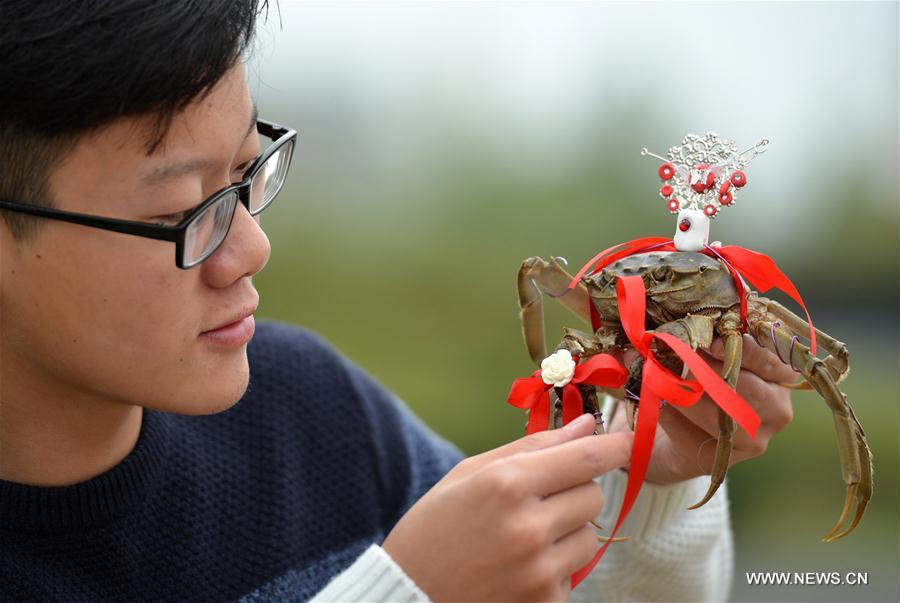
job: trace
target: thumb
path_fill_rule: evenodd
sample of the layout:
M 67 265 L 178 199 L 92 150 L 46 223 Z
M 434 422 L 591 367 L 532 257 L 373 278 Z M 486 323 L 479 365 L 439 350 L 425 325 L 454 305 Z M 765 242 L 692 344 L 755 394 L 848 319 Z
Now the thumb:
M 633 362 L 640 357 L 640 353 L 633 348 L 628 348 L 623 355 L 623 364 L 627 370 Z
M 626 370 L 630 368 L 630 366 L 636 359 L 640 357 L 640 353 L 632 347 L 629 347 L 624 349 L 620 348 L 613 350 L 610 354 L 615 357 Z
M 494 461 L 524 452 L 531 452 L 551 447 L 582 437 L 592 434 L 596 423 L 593 415 L 585 413 L 560 429 L 537 432 L 523 437 L 504 445 L 468 459 L 467 463 L 474 470 Z

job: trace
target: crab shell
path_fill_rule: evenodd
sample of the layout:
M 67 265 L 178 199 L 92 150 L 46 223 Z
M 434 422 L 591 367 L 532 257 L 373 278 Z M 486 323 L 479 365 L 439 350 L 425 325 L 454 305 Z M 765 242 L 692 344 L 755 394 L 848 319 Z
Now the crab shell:
M 639 275 L 643 278 L 646 290 L 646 313 L 652 323 L 648 329 L 691 314 L 710 313 L 717 314 L 740 303 L 740 299 L 731 274 L 725 265 L 717 259 L 698 252 L 651 252 L 625 257 L 603 268 L 600 272 L 583 278 L 592 299 L 605 324 L 620 321 L 617 305 L 617 279 L 621 276 Z

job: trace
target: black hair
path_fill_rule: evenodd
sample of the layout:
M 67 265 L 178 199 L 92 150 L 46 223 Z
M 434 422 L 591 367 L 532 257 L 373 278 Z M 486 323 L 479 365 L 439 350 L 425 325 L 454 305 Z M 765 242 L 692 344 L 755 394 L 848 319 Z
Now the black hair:
M 0 0 L 0 199 L 52 206 L 48 180 L 53 167 L 76 143 L 81 136 L 122 116 L 153 115 L 154 128 L 146 144 L 150 155 L 163 142 L 173 116 L 197 98 L 202 98 L 242 57 L 252 41 L 258 13 L 267 6 L 266 0 Z M 34 228 L 35 218 L 14 212 L 1 212 L 15 238 L 22 238 Z

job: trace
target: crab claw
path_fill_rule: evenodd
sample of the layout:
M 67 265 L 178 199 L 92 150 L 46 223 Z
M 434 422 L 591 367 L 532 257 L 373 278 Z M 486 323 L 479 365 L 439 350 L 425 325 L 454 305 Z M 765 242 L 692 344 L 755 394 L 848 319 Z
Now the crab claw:
M 714 464 L 711 473 L 711 480 L 707 492 L 701 500 L 688 508 L 688 510 L 694 510 L 704 505 L 711 499 L 723 482 L 730 462 L 733 445 L 733 435 L 735 428 L 734 420 L 720 408 L 718 412 L 719 424 L 719 436 L 717 442 Z
M 686 508 L 689 510 L 694 510 L 706 504 L 712 497 L 716 492 L 720 485 L 713 482 L 711 482 L 706 493 L 702 499 L 698 502 Z
M 603 542 L 611 541 L 612 542 L 618 542 L 630 540 L 629 536 L 620 537 L 616 537 L 610 538 L 599 535 L 597 535 L 598 541 Z
M 696 509 L 704 505 L 711 499 L 723 482 L 730 464 L 733 445 L 733 435 L 735 431 L 735 421 L 720 407 L 717 414 L 719 432 L 709 486 L 707 492 L 701 500 L 688 508 L 690 510 Z M 728 329 L 723 333 L 724 347 L 724 359 L 722 373 L 723 378 L 731 388 L 735 389 L 739 375 L 743 349 L 741 333 L 735 329 Z
M 597 535 L 598 540 L 601 542 L 606 542 L 608 541 L 617 542 L 630 540 L 630 536 L 619 537 L 609 538 L 601 535 Z M 596 521 L 592 520 L 590 522 L 596 529 L 603 530 L 602 526 L 600 526 Z
M 855 429 L 857 452 L 860 458 L 860 478 L 858 483 L 847 484 L 845 495 L 845 504 L 840 517 L 835 526 L 821 539 L 825 542 L 830 542 L 846 536 L 858 526 L 865 512 L 873 491 L 873 471 L 871 461 L 872 454 L 868 447 L 862 428 L 851 407 L 847 405 L 848 414 Z M 849 526 L 841 532 L 835 533 L 848 517 L 853 499 L 856 499 L 857 506 L 855 515 Z

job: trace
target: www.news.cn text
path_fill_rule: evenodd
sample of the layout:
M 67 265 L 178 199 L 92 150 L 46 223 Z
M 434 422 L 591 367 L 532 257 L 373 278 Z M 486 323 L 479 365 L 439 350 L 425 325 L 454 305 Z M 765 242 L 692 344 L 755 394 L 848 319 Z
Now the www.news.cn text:
M 847 572 L 843 573 L 835 571 L 829 572 L 744 572 L 748 585 L 868 585 L 868 572 Z

